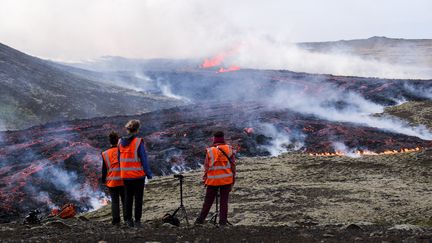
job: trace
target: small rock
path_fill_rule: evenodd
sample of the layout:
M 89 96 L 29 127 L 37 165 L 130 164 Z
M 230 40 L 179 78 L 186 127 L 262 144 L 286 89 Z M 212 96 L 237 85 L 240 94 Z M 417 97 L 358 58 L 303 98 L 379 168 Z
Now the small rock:
M 350 224 L 344 228 L 345 230 L 354 231 L 363 231 L 363 228 L 356 224 Z
M 314 226 L 319 224 L 318 222 L 312 219 L 308 218 L 304 219 L 298 221 L 295 221 L 294 223 L 301 226 Z
M 47 228 L 43 226 L 34 226 L 36 227 L 31 227 L 30 230 L 38 230 L 40 229 L 43 230 Z
M 380 236 L 384 233 L 378 231 L 377 232 L 373 232 L 368 235 L 371 237 L 375 237 Z
M 16 229 L 10 227 L 4 226 L 6 227 L 0 227 L 0 231 L 12 231 Z
M 176 228 L 176 226 L 168 223 L 163 223 L 162 225 L 163 227 L 172 228 Z
M 399 225 L 395 225 L 392 227 L 388 229 L 391 230 L 396 230 L 413 231 L 423 231 L 421 227 L 409 224 L 401 224 Z
M 334 237 L 334 235 L 329 233 L 326 233 L 324 234 L 323 235 L 324 238 L 329 238 Z

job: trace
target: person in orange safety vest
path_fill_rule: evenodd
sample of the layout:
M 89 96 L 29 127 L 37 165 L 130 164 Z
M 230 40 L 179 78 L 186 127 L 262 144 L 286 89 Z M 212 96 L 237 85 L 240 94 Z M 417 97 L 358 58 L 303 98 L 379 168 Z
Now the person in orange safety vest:
M 142 207 L 145 182 L 145 178 L 151 179 L 153 174 L 148 163 L 143 139 L 137 136 L 140 126 L 140 120 L 131 120 L 125 125 L 128 135 L 121 138 L 118 145 L 119 151 L 120 171 L 120 175 L 124 182 L 125 186 L 125 206 L 126 204 L 125 216 L 126 224 L 130 227 L 141 227 Z M 135 204 L 134 211 L 134 217 L 135 221 L 132 220 L 132 214 L 133 204 Z
M 225 143 L 224 134 L 222 131 L 216 131 L 214 135 L 213 145 L 206 150 L 206 158 L 204 164 L 204 170 L 203 182 L 206 187 L 206 193 L 205 198 L 201 212 L 198 218 L 196 219 L 195 224 L 203 224 L 217 195 L 219 190 L 220 196 L 220 206 L 219 225 L 223 226 L 227 225 L 228 202 L 229 194 L 235 182 L 236 168 L 234 151 L 231 146 Z
M 109 134 L 110 148 L 102 153 L 102 183 L 107 186 L 112 200 L 111 206 L 112 218 L 112 225 L 120 225 L 120 199 L 123 209 L 123 215 L 125 211 L 125 203 L 124 184 L 120 174 L 120 164 L 118 158 L 118 150 L 117 146 L 119 138 L 118 134 L 114 131 Z

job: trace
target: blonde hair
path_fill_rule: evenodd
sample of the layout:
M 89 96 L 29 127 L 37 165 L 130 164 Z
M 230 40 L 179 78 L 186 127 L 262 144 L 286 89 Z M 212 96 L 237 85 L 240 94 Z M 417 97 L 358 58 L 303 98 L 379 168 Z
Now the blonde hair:
M 140 127 L 140 121 L 138 120 L 131 120 L 126 123 L 125 127 L 129 133 L 134 133 L 138 131 Z

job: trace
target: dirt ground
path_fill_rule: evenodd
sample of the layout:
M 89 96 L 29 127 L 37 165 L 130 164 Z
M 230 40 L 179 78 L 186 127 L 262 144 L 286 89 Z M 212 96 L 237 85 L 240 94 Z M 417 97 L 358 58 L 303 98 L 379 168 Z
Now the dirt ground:
M 432 150 L 418 152 L 392 155 L 364 156 L 359 158 L 339 157 L 316 157 L 299 153 L 290 153 L 274 158 L 245 158 L 238 160 L 238 175 L 236 184 L 230 198 L 229 221 L 235 225 L 227 228 L 219 228 L 209 224 L 198 227 L 188 227 L 183 223 L 180 228 L 160 223 L 160 220 L 165 213 L 173 211 L 179 204 L 179 191 L 178 180 L 170 176 L 156 178 L 150 181 L 145 190 L 143 214 L 144 227 L 139 229 L 115 228 L 110 225 L 110 207 L 108 206 L 96 211 L 83 214 L 81 219 L 47 222 L 42 225 L 32 226 L 24 226 L 13 223 L 0 225 L 0 235 L 3 242 L 27 240 L 32 241 L 104 241 L 111 242 L 126 241 L 195 242 L 349 242 L 357 241 L 370 242 L 388 241 L 393 242 L 405 241 L 410 242 L 432 242 Z M 200 184 L 202 172 L 185 173 L 184 198 L 189 218 L 193 222 L 201 207 L 205 188 Z

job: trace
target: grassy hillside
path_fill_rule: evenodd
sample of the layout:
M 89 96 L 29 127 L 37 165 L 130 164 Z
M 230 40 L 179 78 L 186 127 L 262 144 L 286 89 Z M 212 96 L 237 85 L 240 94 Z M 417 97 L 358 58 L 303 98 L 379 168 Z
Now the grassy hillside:
M 432 151 L 423 151 L 418 153 L 411 153 L 381 156 L 366 156 L 359 158 L 337 157 L 314 157 L 302 154 L 288 154 L 273 158 L 245 158 L 238 161 L 238 173 L 237 182 L 231 196 L 231 203 L 229 213 L 229 220 L 236 225 L 259 226 L 299 225 L 307 223 L 317 223 L 321 225 L 342 224 L 361 222 L 370 222 L 374 224 L 384 225 L 407 223 L 422 225 L 431 223 L 429 214 L 432 201 L 430 194 L 432 170 Z M 177 180 L 169 176 L 151 180 L 145 191 L 144 202 L 144 220 L 151 222 L 159 219 L 167 212 L 173 211 L 179 205 L 179 189 Z M 204 188 L 201 183 L 202 172 L 186 173 L 185 191 L 185 203 L 191 218 L 195 219 L 203 202 Z M 108 206 L 94 212 L 87 213 L 85 216 L 93 220 L 110 221 L 110 208 Z
M 385 113 L 405 119 L 412 123 L 412 124 L 419 125 L 421 124 L 424 125 L 430 129 L 432 129 L 432 101 L 423 101 L 421 102 L 407 102 L 401 105 L 389 107 L 385 109 Z

